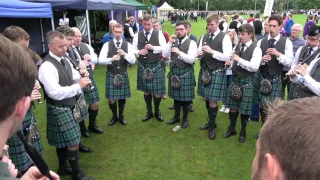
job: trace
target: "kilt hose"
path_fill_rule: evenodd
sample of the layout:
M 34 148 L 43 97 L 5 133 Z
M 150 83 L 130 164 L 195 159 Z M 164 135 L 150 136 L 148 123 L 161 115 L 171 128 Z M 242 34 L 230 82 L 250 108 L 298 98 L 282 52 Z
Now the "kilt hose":
M 168 75 L 168 93 L 169 97 L 175 100 L 180 101 L 191 101 L 194 99 L 195 95 L 194 89 L 195 85 L 194 76 L 194 71 L 193 67 L 183 68 L 179 68 L 176 66 L 174 66 L 170 71 Z M 171 81 L 171 77 L 174 75 L 176 75 L 178 76 L 180 80 L 180 84 L 181 84 L 179 88 L 174 88 L 170 86 Z
M 266 105 L 267 102 L 272 102 L 277 99 L 283 99 L 282 83 L 281 74 L 281 73 L 276 74 L 269 78 L 270 77 L 266 78 L 271 82 L 272 86 L 272 92 L 268 95 L 262 94 L 260 91 L 260 82 L 262 81 L 263 77 L 260 73 L 260 72 L 255 73 L 257 74 L 256 77 L 258 81 L 256 85 L 256 92 L 258 95 L 259 102 L 263 104 L 264 105 Z M 255 96 L 254 98 L 256 98 Z
M 12 161 L 16 168 L 19 172 L 27 170 L 33 163 L 27 154 L 23 144 L 17 134 L 14 134 L 6 143 L 9 147 L 8 153 Z M 30 126 L 32 118 L 36 121 L 32 111 L 30 107 L 23 121 L 22 127 L 18 130 L 23 134 L 25 134 L 27 128 Z M 41 139 L 42 138 L 36 139 L 38 140 L 31 145 L 41 154 L 43 154 L 43 148 L 42 144 Z
M 155 94 L 164 94 L 165 92 L 166 87 L 165 82 L 165 74 L 160 62 L 149 63 L 145 63 L 140 61 L 138 62 L 137 75 L 137 90 L 144 92 Z M 153 73 L 154 73 L 154 77 L 152 81 L 144 81 L 143 78 L 143 73 L 145 69 L 147 69 L 148 68 L 152 69 Z
M 115 87 L 113 83 L 114 75 L 111 73 L 107 71 L 106 74 L 106 84 L 105 97 L 110 100 L 117 100 L 126 99 L 131 97 L 130 87 L 129 80 L 127 72 L 126 72 L 123 74 L 122 75 L 124 82 L 123 86 L 121 87 Z
M 98 90 L 98 89 L 94 80 L 93 78 L 92 80 L 91 80 L 94 86 L 94 90 L 93 88 L 90 92 L 85 92 L 84 95 L 85 95 L 86 103 L 89 105 L 100 101 Z
M 224 68 L 220 68 L 211 72 L 212 77 L 211 79 L 211 83 L 207 85 L 204 85 L 201 78 L 202 71 L 202 67 L 199 73 L 198 84 L 198 92 L 197 92 L 199 96 L 206 98 L 213 101 L 218 101 L 225 102 L 226 98 L 227 84 L 227 80 L 226 71 Z
M 242 90 L 242 98 L 239 100 L 235 100 L 230 97 L 231 93 L 232 85 L 229 86 L 226 103 L 227 107 L 232 109 L 236 109 L 242 114 L 247 115 L 251 115 L 252 111 L 253 97 L 253 84 L 252 84 L 254 77 L 255 76 L 251 75 L 247 77 L 241 78 L 234 76 L 233 77 L 232 84 L 238 85 Z
M 47 135 L 48 143 L 53 146 L 57 148 L 62 148 L 71 146 L 76 145 L 80 143 L 80 128 L 79 124 L 75 121 L 72 110 L 73 106 L 63 105 L 51 105 L 47 104 Z

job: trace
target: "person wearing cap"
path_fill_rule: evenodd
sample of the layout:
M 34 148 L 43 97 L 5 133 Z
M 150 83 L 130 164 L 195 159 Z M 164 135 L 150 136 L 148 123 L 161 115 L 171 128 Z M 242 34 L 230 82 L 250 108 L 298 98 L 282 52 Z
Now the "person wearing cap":
M 296 73 L 295 68 L 302 62 L 304 63 L 303 64 L 308 66 L 319 56 L 320 52 L 318 45 L 319 38 L 320 32 L 320 27 L 315 25 L 314 25 L 309 28 L 308 37 L 307 41 L 305 46 L 299 48 L 296 53 L 291 67 L 291 71 L 288 72 L 288 74 L 292 73 L 294 74 Z M 297 79 L 293 78 L 292 81 L 293 83 L 289 93 L 289 100 L 295 99 L 295 92 L 299 84 L 302 84 Z M 297 76 L 297 78 L 299 77 L 301 76 Z M 294 77 L 296 76 L 291 76 Z
M 247 23 L 249 23 L 249 24 L 255 20 L 254 16 L 254 12 L 250 12 L 249 16 L 250 14 L 250 18 L 248 18 Z
M 110 41 L 114 38 L 113 31 L 114 26 L 117 24 L 117 21 L 113 20 L 112 19 L 109 23 L 109 32 L 104 35 L 103 38 L 103 44 L 105 44 L 105 43 Z M 123 34 L 122 39 L 125 39 L 124 35 Z

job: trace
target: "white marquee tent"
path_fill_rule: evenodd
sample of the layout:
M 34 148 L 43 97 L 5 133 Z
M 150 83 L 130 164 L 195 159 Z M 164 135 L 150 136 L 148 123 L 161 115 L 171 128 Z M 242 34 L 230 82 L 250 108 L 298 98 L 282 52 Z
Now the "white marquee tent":
M 158 19 L 161 19 L 168 20 L 168 14 L 169 12 L 174 10 L 175 9 L 166 2 L 164 2 L 162 6 L 157 9 L 158 11 Z

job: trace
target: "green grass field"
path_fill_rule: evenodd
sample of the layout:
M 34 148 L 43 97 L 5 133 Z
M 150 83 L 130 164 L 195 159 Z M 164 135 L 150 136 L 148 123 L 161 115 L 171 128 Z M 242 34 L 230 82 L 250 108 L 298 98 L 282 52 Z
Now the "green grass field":
M 175 133 L 170 132 L 174 125 L 169 126 L 162 122 L 152 119 L 144 123 L 140 122 L 146 111 L 143 93 L 136 90 L 136 64 L 132 67 L 128 68 L 132 97 L 128 99 L 124 115 L 129 125 L 124 127 L 118 123 L 111 127 L 107 125 L 111 118 L 111 113 L 104 95 L 105 91 L 105 78 L 106 66 L 97 66 L 95 73 L 95 79 L 98 86 L 100 97 L 100 109 L 98 117 L 98 124 L 104 131 L 103 135 L 91 134 L 90 138 L 82 138 L 83 144 L 93 148 L 95 152 L 88 154 L 80 154 L 80 165 L 86 174 L 93 177 L 98 180 L 107 179 L 202 179 L 229 180 L 245 180 L 250 178 L 251 174 L 251 163 L 255 154 L 255 144 L 256 140 L 252 136 L 260 129 L 260 123 L 254 122 L 250 122 L 247 127 L 247 141 L 243 144 L 238 143 L 238 135 L 227 139 L 222 138 L 229 125 L 228 115 L 223 113 L 219 113 L 216 120 L 218 125 L 216 130 L 217 138 L 213 141 L 208 140 L 208 132 L 199 130 L 200 126 L 207 122 L 207 116 L 205 104 L 201 97 L 197 96 L 194 102 L 195 112 L 189 114 L 189 127 L 186 129 L 182 129 Z M 34 111 L 39 125 L 45 150 L 44 157 L 49 166 L 52 170 L 57 171 L 58 163 L 54 147 L 48 145 L 46 138 L 46 107 L 44 102 L 43 104 L 37 105 Z M 168 109 L 174 102 L 169 98 L 161 102 L 161 111 L 166 121 L 173 117 L 174 112 Z M 192 34 L 198 37 L 205 32 L 205 21 L 200 21 L 193 24 Z M 294 20 L 301 24 L 305 23 L 306 15 L 294 15 Z M 171 34 L 175 31 L 168 22 L 164 22 L 164 30 Z M 199 68 L 199 60 L 195 66 L 196 75 L 198 76 Z M 240 123 L 238 119 L 237 127 L 237 131 L 240 132 Z M 71 179 L 68 177 L 62 177 L 62 179 Z

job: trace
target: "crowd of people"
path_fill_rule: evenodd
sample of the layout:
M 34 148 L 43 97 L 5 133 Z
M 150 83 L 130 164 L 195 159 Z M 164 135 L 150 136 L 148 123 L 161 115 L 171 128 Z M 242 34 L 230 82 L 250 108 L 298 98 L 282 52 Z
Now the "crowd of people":
M 163 31 L 161 23 L 146 14 L 137 23 L 133 16 L 125 20 L 124 26 L 113 20 L 109 22 L 110 32 L 104 36 L 104 44 L 98 57 L 91 46 L 82 42 L 82 36 L 79 29 L 62 26 L 53 31 L 48 32 L 46 36 L 49 52 L 40 64 L 40 57 L 28 47 L 30 38 L 29 34 L 20 27 L 12 26 L 6 28 L 0 38 L 0 59 L 1 67 L 0 76 L 5 85 L 0 90 L 0 95 L 5 101 L 1 104 L 0 129 L 2 152 L 9 154 L 10 159 L 4 155 L 1 162 L 0 179 L 12 179 L 17 176 L 23 179 L 37 179 L 43 177 L 37 168 L 33 167 L 33 163 L 15 132 L 19 131 L 27 137 L 28 142 L 41 154 L 43 150 L 41 139 L 30 103 L 42 98 L 39 89 L 43 88 L 47 111 L 47 125 L 46 136 L 50 145 L 55 147 L 59 164 L 57 174 L 51 172 L 53 179 L 59 179 L 59 175 L 71 175 L 73 180 L 88 180 L 93 179 L 85 174 L 79 165 L 79 152 L 90 153 L 92 149 L 81 144 L 81 137 L 89 138 L 91 133 L 102 134 L 103 130 L 97 126 L 96 120 L 99 110 L 99 91 L 94 79 L 93 64 L 107 65 L 106 75 L 105 94 L 112 117 L 108 125 L 112 126 L 118 122 L 125 127 L 128 123 L 124 116 L 126 101 L 131 95 L 130 81 L 127 70 L 128 66 L 137 63 L 137 77 L 136 90 L 143 92 L 147 114 L 140 120 L 144 123 L 154 118 L 161 122 L 165 120 L 160 111 L 161 101 L 167 94 L 173 101 L 174 116 L 165 123 L 171 125 L 181 123 L 181 128 L 189 128 L 188 112 L 193 112 L 192 103 L 196 96 L 195 87 L 197 87 L 197 95 L 203 98 L 208 118 L 200 130 L 207 130 L 209 140 L 216 139 L 216 117 L 218 113 L 218 102 L 224 102 L 220 111 L 229 114 L 230 124 L 223 136 L 229 138 L 237 134 L 236 125 L 239 115 L 241 126 L 238 142 L 245 143 L 247 136 L 246 129 L 254 104 L 259 105 L 262 124 L 261 132 L 253 136 L 258 139 L 256 156 L 252 168 L 252 179 L 315 179 L 319 176 L 317 150 L 319 146 L 316 140 L 320 137 L 317 132 L 319 126 L 318 119 L 318 109 L 320 92 L 319 47 L 320 27 L 310 23 L 312 17 L 308 16 L 307 32 L 302 40 L 299 36 L 303 30 L 302 25 L 293 23 L 292 15 L 288 14 L 285 20 L 279 15 L 272 15 L 261 21 L 260 14 L 251 15 L 247 21 L 236 14 L 232 14 L 232 22 L 228 24 L 228 14 L 207 14 L 206 19 L 206 32 L 198 40 L 191 32 L 192 27 L 189 21 L 182 20 L 175 23 L 175 33 L 171 35 Z M 194 67 L 196 59 L 200 59 L 200 71 L 196 85 Z M 288 103 L 279 99 L 284 99 L 285 89 L 288 89 Z M 280 33 L 284 26 L 287 31 L 282 37 Z M 169 65 L 169 72 L 166 74 L 166 61 Z M 84 124 L 88 117 L 89 125 Z

